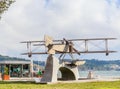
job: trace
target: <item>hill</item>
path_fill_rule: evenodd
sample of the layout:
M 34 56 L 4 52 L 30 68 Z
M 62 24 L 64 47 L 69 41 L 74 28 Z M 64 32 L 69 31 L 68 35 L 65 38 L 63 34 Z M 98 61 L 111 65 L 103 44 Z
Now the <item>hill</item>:
M 92 59 L 90 60 L 86 60 L 85 59 L 86 63 L 78 68 L 81 70 L 120 70 L 120 60 L 114 60 L 110 61 L 100 60 Z
M 15 60 L 26 61 L 24 60 L 29 61 L 31 60 L 20 58 L 14 57 L 4 56 L 0 55 L 0 61 L 7 60 L 17 61 Z M 42 66 L 45 66 L 45 62 L 43 61 L 33 61 L 34 64 Z
M 91 59 L 87 60 L 89 59 L 84 60 L 87 62 L 83 65 L 81 66 L 79 66 L 79 70 L 120 70 L 120 60 L 115 60 L 109 61 L 103 60 Z M 4 56 L 0 55 L 0 61 L 5 60 L 28 60 L 26 59 L 14 57 Z M 43 61 L 38 61 L 40 62 L 36 61 L 32 61 L 34 62 L 34 64 L 42 66 L 45 66 L 45 62 Z
M 5 60 L 26 60 L 26 59 L 14 57 L 4 56 L 0 55 L 0 61 Z

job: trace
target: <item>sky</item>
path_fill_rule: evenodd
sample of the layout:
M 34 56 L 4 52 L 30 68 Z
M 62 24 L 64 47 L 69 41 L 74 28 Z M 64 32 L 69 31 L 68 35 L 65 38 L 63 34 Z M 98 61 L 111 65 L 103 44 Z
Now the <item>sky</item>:
M 81 55 L 81 58 L 86 58 L 90 59 L 93 58 L 100 59 L 113 60 L 120 59 L 120 51 L 119 53 L 120 47 L 120 18 L 120 0 L 16 0 L 16 2 L 12 4 L 8 10 L 3 15 L 2 13 L 2 18 L 0 21 L 0 53 L 1 55 L 5 55 L 13 57 L 16 57 L 27 58 L 26 56 L 22 56 L 21 53 L 24 52 L 25 48 L 26 45 L 20 44 L 21 41 L 36 40 L 43 40 L 45 34 L 49 35 L 56 39 L 61 39 L 65 37 L 65 38 L 70 39 L 94 38 L 104 38 L 108 37 L 117 38 L 117 40 L 110 43 L 110 47 L 114 50 L 118 52 L 116 53 L 110 54 L 110 55 L 106 57 L 105 55 L 101 54 L 89 54 L 85 55 L 85 54 Z M 42 58 L 40 54 L 36 56 L 38 57 L 34 56 L 34 59 L 38 58 Z

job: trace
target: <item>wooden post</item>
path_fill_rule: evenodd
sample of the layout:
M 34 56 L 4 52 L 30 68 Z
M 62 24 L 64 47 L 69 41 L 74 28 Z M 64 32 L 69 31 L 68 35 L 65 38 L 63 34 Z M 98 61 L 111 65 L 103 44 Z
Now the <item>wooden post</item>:
M 87 41 L 89 40 L 85 40 L 85 52 L 88 52 L 88 46 Z

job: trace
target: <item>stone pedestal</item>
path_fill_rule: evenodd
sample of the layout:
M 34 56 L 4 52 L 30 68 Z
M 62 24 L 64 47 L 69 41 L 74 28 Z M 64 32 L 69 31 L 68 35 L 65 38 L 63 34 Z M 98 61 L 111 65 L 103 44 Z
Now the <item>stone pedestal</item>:
M 94 78 L 94 75 L 92 71 L 89 71 L 88 76 L 87 78 L 90 79 Z
M 78 66 L 74 65 L 72 65 L 64 64 L 66 63 L 58 59 L 52 55 L 49 55 L 47 59 L 45 70 L 40 82 L 41 83 L 53 83 L 57 82 L 57 77 L 58 69 L 60 71 L 62 75 L 60 79 L 61 80 L 78 80 L 79 78 Z
M 57 76 L 59 65 L 59 60 L 53 56 L 51 55 L 49 55 L 47 59 L 45 70 L 43 76 L 41 80 L 41 83 L 46 83 L 53 82 L 57 82 Z

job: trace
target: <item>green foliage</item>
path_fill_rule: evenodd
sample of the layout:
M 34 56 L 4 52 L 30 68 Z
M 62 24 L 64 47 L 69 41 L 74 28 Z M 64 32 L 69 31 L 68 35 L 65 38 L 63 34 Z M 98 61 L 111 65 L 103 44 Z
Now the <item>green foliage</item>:
M 42 74 L 42 71 L 39 70 L 37 74 L 39 76 L 43 75 Z
M 9 74 L 9 70 L 8 67 L 4 67 L 4 74 L 8 75 Z
M 0 0 L 0 18 L 1 16 L 1 15 L 4 11 L 8 10 L 8 9 L 10 6 L 14 1 L 15 0 Z

